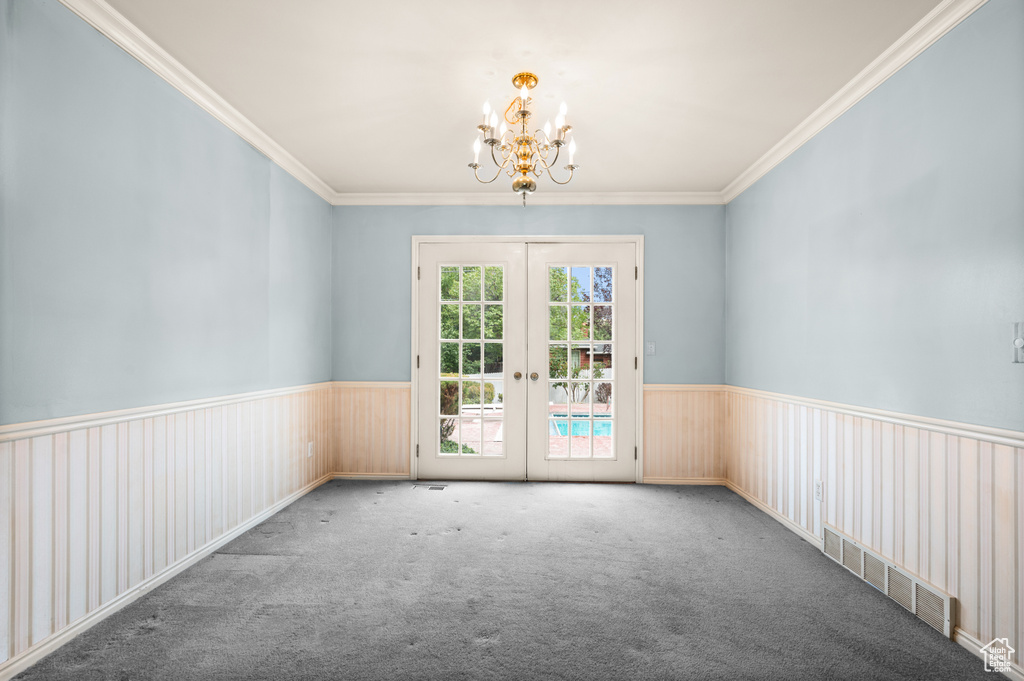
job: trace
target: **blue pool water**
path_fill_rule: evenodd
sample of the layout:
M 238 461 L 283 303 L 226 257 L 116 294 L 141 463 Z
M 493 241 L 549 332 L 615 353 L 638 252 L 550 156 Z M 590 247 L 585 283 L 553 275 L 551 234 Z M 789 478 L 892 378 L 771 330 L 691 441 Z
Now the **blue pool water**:
M 554 436 L 566 436 L 569 422 L 564 420 L 550 421 L 549 435 Z M 607 436 L 611 435 L 612 424 L 608 421 L 595 420 L 593 435 L 596 437 Z M 589 436 L 589 421 L 583 420 L 572 420 L 572 436 Z

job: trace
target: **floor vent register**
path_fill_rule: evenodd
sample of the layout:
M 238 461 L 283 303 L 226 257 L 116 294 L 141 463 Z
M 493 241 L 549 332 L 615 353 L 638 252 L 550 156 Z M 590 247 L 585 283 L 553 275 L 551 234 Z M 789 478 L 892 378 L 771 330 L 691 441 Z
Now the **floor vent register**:
M 837 562 L 874 587 L 894 600 L 929 625 L 946 636 L 951 638 L 955 623 L 953 619 L 954 598 L 938 589 L 897 568 L 895 564 L 878 555 L 832 527 L 825 524 L 823 528 L 822 550 L 826 556 Z

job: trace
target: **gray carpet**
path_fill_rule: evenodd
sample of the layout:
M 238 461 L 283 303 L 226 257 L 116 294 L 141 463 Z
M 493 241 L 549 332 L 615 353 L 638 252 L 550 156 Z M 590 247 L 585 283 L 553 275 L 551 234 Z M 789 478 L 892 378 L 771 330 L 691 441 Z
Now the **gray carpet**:
M 22 680 L 367 679 L 992 679 L 978 658 L 943 637 L 732 492 L 718 487 L 453 482 L 440 492 L 409 482 L 333 482 L 321 487 L 145 597 L 86 632 L 18 677 Z

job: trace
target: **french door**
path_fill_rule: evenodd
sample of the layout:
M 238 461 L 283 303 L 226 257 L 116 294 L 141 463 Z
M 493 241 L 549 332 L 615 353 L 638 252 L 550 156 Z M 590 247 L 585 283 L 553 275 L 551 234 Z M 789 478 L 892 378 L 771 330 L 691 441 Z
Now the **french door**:
M 636 479 L 637 409 L 637 242 L 568 243 L 511 241 L 418 243 L 415 317 L 417 477 L 427 479 L 463 479 L 632 481 Z

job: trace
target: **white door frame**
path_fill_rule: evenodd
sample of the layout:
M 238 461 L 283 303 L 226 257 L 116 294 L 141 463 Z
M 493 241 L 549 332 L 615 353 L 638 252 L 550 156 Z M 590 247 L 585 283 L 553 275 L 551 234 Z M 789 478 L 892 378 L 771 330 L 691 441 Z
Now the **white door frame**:
M 496 242 L 549 243 L 631 243 L 636 245 L 636 355 L 637 369 L 635 373 L 636 389 L 636 439 L 637 455 L 635 483 L 643 482 L 644 449 L 643 442 L 643 386 L 644 364 L 643 340 L 644 318 L 643 296 L 644 272 L 644 236 L 640 234 L 628 235 L 544 235 L 540 236 L 450 235 L 411 236 L 411 349 L 410 364 L 411 368 L 410 431 L 410 479 L 418 479 L 417 457 L 419 416 L 418 409 L 418 357 L 420 353 L 418 345 L 419 322 L 418 317 L 419 301 L 418 297 L 419 245 L 429 243 L 489 243 Z

